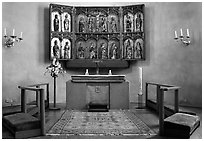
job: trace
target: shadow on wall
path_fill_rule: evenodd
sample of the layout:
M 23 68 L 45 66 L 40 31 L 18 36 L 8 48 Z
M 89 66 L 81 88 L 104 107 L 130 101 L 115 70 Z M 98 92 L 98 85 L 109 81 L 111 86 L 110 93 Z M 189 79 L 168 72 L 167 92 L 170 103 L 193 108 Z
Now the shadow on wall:
M 155 25 L 153 24 L 155 24 L 154 20 L 155 10 L 154 12 L 154 7 L 146 6 L 145 9 L 145 28 L 144 26 L 145 30 L 145 61 L 138 62 L 138 65 L 141 66 L 148 66 L 152 63 L 150 63 L 151 60 L 150 59 L 152 54 L 153 57 L 154 50 L 153 52 L 154 46 L 153 48 L 154 44 L 154 36 L 150 36 L 153 35 L 154 35 L 155 31 L 154 30 Z M 151 53 L 150 55 L 150 50 L 151 52 Z
M 45 38 L 44 47 L 44 59 L 45 63 L 51 62 L 49 61 L 50 55 L 49 57 L 50 52 L 49 45 L 49 8 L 45 8 L 44 11 L 44 29 L 43 27 L 44 31 L 43 34 L 44 32 L 44 40 Z
M 39 62 L 43 62 L 43 64 L 46 63 L 50 63 L 50 62 L 49 58 L 50 60 L 49 51 L 50 53 L 49 46 L 49 31 L 50 33 L 49 28 L 49 9 L 50 8 L 41 6 L 37 9 L 39 9 L 38 16 L 38 23 L 40 28 L 38 28 L 39 30 L 39 36 L 38 34 L 39 41 L 38 46 L 39 54 L 43 54 L 41 55 L 39 55 Z

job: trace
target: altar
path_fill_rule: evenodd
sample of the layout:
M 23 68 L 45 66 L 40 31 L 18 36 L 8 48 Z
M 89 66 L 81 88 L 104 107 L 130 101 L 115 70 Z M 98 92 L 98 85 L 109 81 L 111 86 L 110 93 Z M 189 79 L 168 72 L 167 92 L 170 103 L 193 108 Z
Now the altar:
M 91 104 L 107 105 L 108 110 L 109 109 L 129 109 L 129 82 L 125 80 L 125 76 L 123 75 L 74 75 L 76 76 L 72 76 L 72 79 L 66 82 L 66 105 L 67 109 L 77 109 L 81 110 L 84 109 L 88 109 L 88 106 Z

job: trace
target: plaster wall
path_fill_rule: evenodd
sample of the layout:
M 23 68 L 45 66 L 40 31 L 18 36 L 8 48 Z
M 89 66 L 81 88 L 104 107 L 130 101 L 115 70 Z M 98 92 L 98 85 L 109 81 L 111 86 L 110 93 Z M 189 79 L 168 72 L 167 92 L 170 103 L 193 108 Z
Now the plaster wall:
M 131 63 L 130 69 L 112 70 L 112 74 L 125 74 L 127 79 L 130 83 L 130 102 L 138 102 L 139 80 L 139 72 L 138 67 L 143 67 L 143 85 L 145 87 L 145 82 L 150 81 L 181 86 L 179 97 L 180 98 L 179 103 L 182 105 L 198 107 L 202 107 L 202 17 L 202 3 L 167 3 L 134 3 L 127 2 L 123 3 L 57 3 L 62 4 L 76 6 L 121 6 L 135 4 L 145 4 L 145 31 L 146 53 L 146 60 Z M 7 99 L 13 99 L 15 104 L 20 104 L 20 92 L 17 86 L 45 82 L 50 82 L 50 95 L 51 103 L 53 100 L 53 78 L 48 74 L 44 75 L 45 69 L 50 63 L 49 58 L 49 3 L 42 2 L 30 3 L 21 2 L 17 3 L 9 2 L 2 2 L 2 32 L 6 27 L 8 36 L 11 34 L 14 27 L 16 35 L 20 36 L 20 32 L 23 31 L 23 42 L 15 43 L 15 47 L 11 48 L 5 48 L 2 44 L 2 103 L 4 107 L 10 105 L 4 101 Z M 66 83 L 70 78 L 71 75 L 84 74 L 85 70 L 79 70 L 67 70 L 67 73 L 63 76 L 59 76 L 57 80 L 57 102 L 62 103 L 66 103 Z M 173 39 L 175 30 L 179 31 L 181 27 L 182 29 L 190 28 L 191 44 L 187 47 L 179 41 L 177 42 Z M 164 97 L 167 103 L 171 103 L 173 98 L 172 95 L 168 95 Z M 102 70 L 102 73 L 108 73 L 108 70 Z M 2 36 L 2 43 L 4 43 L 4 39 Z M 151 96 L 156 95 L 153 92 Z M 143 92 L 145 94 L 144 88 L 143 86 Z M 29 97 L 30 101 L 33 98 Z M 145 96 L 143 95 L 143 100 Z

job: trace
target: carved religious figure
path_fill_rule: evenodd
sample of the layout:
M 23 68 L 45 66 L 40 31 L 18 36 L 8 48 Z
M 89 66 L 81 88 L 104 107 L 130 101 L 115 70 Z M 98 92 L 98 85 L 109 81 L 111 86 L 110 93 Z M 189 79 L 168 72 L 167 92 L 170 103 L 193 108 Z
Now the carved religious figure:
M 64 29 L 65 31 L 69 31 L 69 26 L 70 22 L 68 18 L 68 14 L 66 14 L 65 17 L 63 24 L 64 22 Z
M 100 32 L 107 32 L 107 29 L 106 18 L 102 16 L 100 19 L 99 26 Z
M 126 22 L 125 20 L 126 24 L 126 32 L 132 32 L 132 20 L 129 14 L 127 14 L 126 17 Z
M 59 31 L 59 21 L 58 16 L 59 15 L 55 14 L 55 17 L 53 21 L 54 31 Z
M 79 43 L 78 52 L 78 58 L 83 59 L 84 59 L 85 55 L 84 51 L 85 51 L 84 47 L 83 47 L 81 42 Z
M 135 58 L 143 58 L 143 53 L 142 55 L 143 50 L 142 45 L 139 41 L 136 41 L 135 52 Z
M 89 16 L 88 21 L 88 28 L 89 32 L 95 32 L 94 27 L 94 21 L 93 17 Z
M 115 43 L 112 43 L 112 47 L 111 45 L 112 51 L 112 55 L 111 59 L 116 59 L 117 57 L 117 49 L 118 49 Z
M 110 24 L 110 32 L 117 32 L 117 25 L 116 21 L 114 17 L 111 17 Z
M 130 39 L 128 39 L 125 46 L 126 50 L 126 57 L 127 59 L 131 59 L 133 55 L 133 48 L 131 44 Z
M 71 57 L 71 47 L 69 46 L 69 42 L 66 42 L 64 48 L 64 58 L 66 59 L 70 59 Z
M 53 56 L 59 59 L 60 57 L 60 47 L 58 45 L 58 41 L 56 40 L 54 41 L 53 52 Z
M 101 45 L 101 58 L 103 59 L 107 59 L 108 58 L 107 54 L 108 54 L 107 52 L 107 48 L 103 42 Z
M 96 59 L 97 58 L 97 54 L 95 46 L 93 42 L 91 42 L 90 49 L 90 59 Z
M 140 31 L 141 33 L 142 29 L 142 21 L 141 14 L 139 13 L 135 14 L 137 15 L 136 20 L 136 25 L 135 23 L 136 27 L 136 31 Z
M 85 32 L 85 22 L 83 17 L 81 17 L 79 21 L 79 32 Z

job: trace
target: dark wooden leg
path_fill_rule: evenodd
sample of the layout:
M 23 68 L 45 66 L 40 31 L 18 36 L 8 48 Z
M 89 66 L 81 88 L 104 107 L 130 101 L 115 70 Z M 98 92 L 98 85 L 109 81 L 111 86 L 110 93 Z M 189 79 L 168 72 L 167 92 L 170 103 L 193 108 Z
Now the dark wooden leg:
M 21 89 L 21 110 L 24 114 L 25 113 L 27 112 L 26 107 L 26 100 L 25 89 Z
M 49 84 L 47 84 L 47 97 L 48 109 L 49 107 Z
M 54 107 L 56 107 L 56 77 L 54 77 Z
M 50 108 L 50 110 L 60 110 L 60 108 L 57 108 L 56 105 L 56 77 L 54 77 L 54 107 Z
M 157 110 L 156 108 L 158 114 L 159 110 L 159 97 L 160 89 L 160 85 L 157 85 L 157 89 L 156 102 L 156 106 Z
M 40 108 L 40 102 L 39 95 L 39 91 L 36 91 L 36 103 L 39 110 Z M 41 88 L 38 86 L 36 86 L 36 88 Z
M 146 96 L 145 100 L 146 104 L 145 102 L 147 108 L 148 95 L 148 83 L 146 83 L 145 90 L 145 94 L 146 92 L 145 96 Z
M 176 89 L 175 92 L 175 96 L 174 107 L 175 113 L 179 112 L 178 101 L 179 101 L 178 96 L 178 89 Z
M 160 135 L 163 135 L 164 133 L 164 92 L 165 91 L 161 90 L 157 92 L 160 92 L 158 93 L 159 99 L 159 131 Z
M 44 89 L 41 89 L 40 92 L 40 113 L 41 125 L 42 135 L 45 135 L 45 109 L 44 94 Z

